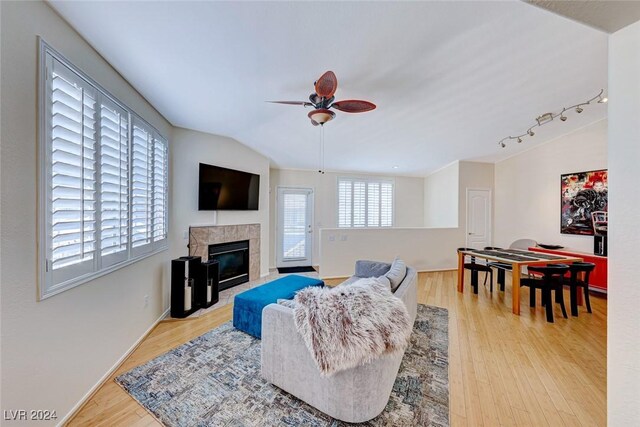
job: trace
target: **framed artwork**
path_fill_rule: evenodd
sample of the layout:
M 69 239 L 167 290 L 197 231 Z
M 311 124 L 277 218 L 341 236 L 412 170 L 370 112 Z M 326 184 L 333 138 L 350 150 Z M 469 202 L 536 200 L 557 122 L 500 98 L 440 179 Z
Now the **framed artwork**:
M 561 234 L 589 235 L 600 234 L 606 234 L 608 211 L 608 174 L 606 169 L 567 174 L 561 175 Z

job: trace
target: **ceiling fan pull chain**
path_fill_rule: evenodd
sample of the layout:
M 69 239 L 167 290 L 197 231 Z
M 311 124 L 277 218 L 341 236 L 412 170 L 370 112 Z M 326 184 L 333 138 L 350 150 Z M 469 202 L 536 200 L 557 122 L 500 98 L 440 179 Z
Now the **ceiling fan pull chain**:
M 323 174 L 326 172 L 324 171 L 325 165 L 325 159 L 324 150 L 325 152 L 324 143 L 324 128 L 323 124 L 320 125 L 321 129 L 320 138 L 319 151 L 320 149 L 319 158 L 319 173 Z

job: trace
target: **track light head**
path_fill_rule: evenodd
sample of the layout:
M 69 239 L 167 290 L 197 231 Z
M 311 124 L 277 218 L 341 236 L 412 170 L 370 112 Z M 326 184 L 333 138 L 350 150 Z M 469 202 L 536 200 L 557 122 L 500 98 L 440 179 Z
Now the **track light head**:
M 565 121 L 567 120 L 567 117 L 561 114 L 560 119 L 560 120 L 564 122 Z
M 503 142 L 501 142 L 500 145 L 503 149 L 504 148 L 506 147 L 506 144 Z
M 529 136 L 533 137 L 535 134 L 532 129 L 529 129 L 527 133 L 528 133 Z
M 608 102 L 608 98 L 606 97 L 602 97 L 604 98 L 600 98 L 598 101 L 598 103 L 606 103 Z
M 583 108 L 582 108 L 579 106 L 577 106 L 575 111 L 579 114 L 583 112 Z
M 522 142 L 522 138 L 520 137 L 518 137 L 517 140 L 518 143 L 521 143 Z

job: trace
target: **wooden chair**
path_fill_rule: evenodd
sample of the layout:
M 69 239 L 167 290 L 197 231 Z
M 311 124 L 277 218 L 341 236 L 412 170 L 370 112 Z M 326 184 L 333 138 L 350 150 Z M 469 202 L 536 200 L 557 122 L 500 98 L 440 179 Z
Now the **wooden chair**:
M 486 286 L 487 278 L 489 276 L 491 277 L 490 286 L 490 291 L 493 292 L 493 269 L 486 264 L 482 264 L 476 263 L 476 258 L 470 255 L 470 263 L 464 263 L 464 269 L 467 269 L 471 271 L 471 283 L 474 290 L 474 294 L 478 294 L 478 272 L 485 272 L 484 286 Z M 470 248 L 458 248 L 458 252 L 463 251 L 471 251 L 475 249 Z
M 583 291 L 588 313 L 592 313 L 589 296 L 589 279 L 590 273 L 595 269 L 595 264 L 584 262 L 575 262 L 569 265 L 570 278 L 564 277 L 563 284 L 570 286 L 570 298 L 571 312 L 572 316 L 578 316 L 577 295 L 577 288 L 579 287 L 583 288 Z M 584 275 L 582 279 L 578 277 Z
M 542 278 L 525 278 L 521 279 L 521 286 L 526 286 L 530 288 L 530 307 L 535 307 L 536 293 L 536 289 L 540 289 L 542 296 L 542 303 L 545 307 L 546 311 L 547 322 L 554 323 L 553 313 L 554 305 L 552 298 L 551 292 L 555 290 L 555 301 L 560 304 L 564 318 L 568 318 L 564 302 L 563 289 L 563 277 L 570 269 L 569 265 L 561 264 L 550 264 L 545 266 L 529 266 L 529 271 L 542 274 Z

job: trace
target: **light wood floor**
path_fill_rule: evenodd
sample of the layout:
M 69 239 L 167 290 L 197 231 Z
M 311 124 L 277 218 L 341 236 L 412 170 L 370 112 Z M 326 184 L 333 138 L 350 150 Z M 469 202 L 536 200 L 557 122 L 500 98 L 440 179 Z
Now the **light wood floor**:
M 422 303 L 448 308 L 449 312 L 449 347 L 450 417 L 452 426 L 488 426 L 509 425 L 551 426 L 606 425 L 606 299 L 592 297 L 593 315 L 580 306 L 580 317 L 563 319 L 559 309 L 555 310 L 556 324 L 547 324 L 542 308 L 530 309 L 528 305 L 528 289 L 522 288 L 522 316 L 511 314 L 509 283 L 506 294 L 494 290 L 493 294 L 481 286 L 477 296 L 466 290 L 463 296 L 455 288 L 455 271 L 419 274 L 418 301 Z M 112 376 L 95 394 L 68 425 L 115 426 L 136 426 L 159 425 L 150 415 L 114 382 Z M 195 320 L 160 323 L 116 372 L 116 376 L 200 335 L 230 319 L 232 315 L 232 306 L 228 305 Z

